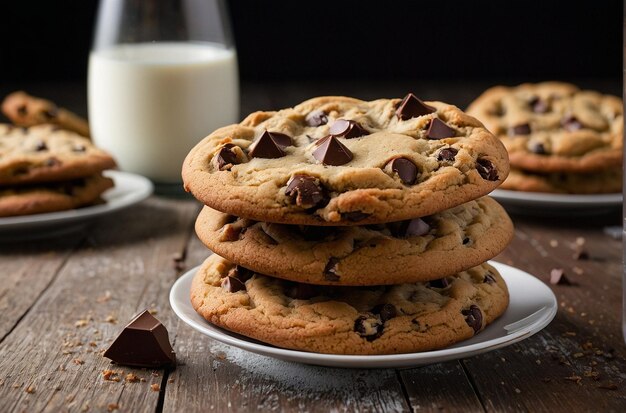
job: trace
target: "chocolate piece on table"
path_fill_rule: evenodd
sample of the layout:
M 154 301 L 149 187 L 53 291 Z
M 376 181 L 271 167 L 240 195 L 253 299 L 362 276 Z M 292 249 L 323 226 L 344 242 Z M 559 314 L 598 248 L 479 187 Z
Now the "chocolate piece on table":
M 320 206 L 328 202 L 328 196 L 325 191 L 316 178 L 303 174 L 294 174 L 287 183 L 285 194 L 291 198 L 292 203 L 307 209 Z
M 508 134 L 512 136 L 519 135 L 528 135 L 531 133 L 531 129 L 529 123 L 525 123 L 523 124 L 516 125 L 510 128 L 509 129 Z
M 488 160 L 483 158 L 477 158 L 476 168 L 482 178 L 491 181 L 497 181 L 499 178 L 496 170 L 492 163 Z
M 462 313 L 465 317 L 465 319 L 469 327 L 473 328 L 475 335 L 481 329 L 482 325 L 482 319 L 483 321 L 482 313 L 479 307 L 473 304 L 466 310 L 462 310 Z
M 551 270 L 550 277 L 550 283 L 554 285 L 576 285 L 568 279 L 565 274 L 563 269 L 561 268 L 555 268 Z
M 391 161 L 391 168 L 393 172 L 397 173 L 403 183 L 408 185 L 412 185 L 416 182 L 418 174 L 418 169 L 416 165 L 410 160 L 406 158 L 400 157 L 401 158 L 396 158 Z
M 440 150 L 437 156 L 437 160 L 442 161 L 454 161 L 456 156 L 458 152 L 458 149 L 451 147 L 447 148 L 444 148 Z
M 328 120 L 327 114 L 324 111 L 320 110 L 315 110 L 306 115 L 305 122 L 306 122 L 308 126 L 312 126 L 315 127 L 327 124 Z
M 313 153 L 313 157 L 324 164 L 327 165 L 337 166 L 345 164 L 349 162 L 353 159 L 353 155 L 351 151 L 336 138 L 330 135 L 321 140 L 317 149 Z
M 266 130 L 256 142 L 248 154 L 252 157 L 267 158 L 279 158 L 286 155 L 284 148 L 293 144 L 290 137 L 284 134 L 275 132 L 270 132 Z
M 342 137 L 347 139 L 356 138 L 367 135 L 370 133 L 357 122 L 352 120 L 337 119 L 329 128 L 329 133 L 333 136 L 338 137 Z
M 456 136 L 456 131 L 448 126 L 446 123 L 435 117 L 430 123 L 427 132 L 427 138 L 435 140 L 440 139 Z
M 397 117 L 402 120 L 407 120 L 416 117 L 425 115 L 436 112 L 436 108 L 427 105 L 413 94 L 409 93 L 404 97 L 399 106 L 396 112 Z
M 103 355 L 118 364 L 132 366 L 151 368 L 156 368 L 175 365 L 176 360 L 175 353 L 170 344 L 167 330 L 161 323 L 146 310 L 131 320 Z

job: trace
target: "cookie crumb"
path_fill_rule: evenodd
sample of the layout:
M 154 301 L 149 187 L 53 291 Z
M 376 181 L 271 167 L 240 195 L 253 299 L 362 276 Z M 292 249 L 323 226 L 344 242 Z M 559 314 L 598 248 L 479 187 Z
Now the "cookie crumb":
M 99 303 L 104 303 L 108 302 L 111 298 L 112 296 L 111 292 L 107 290 L 104 294 L 96 299 L 96 302 Z
M 132 373 L 128 373 L 125 378 L 125 381 L 131 383 L 139 382 L 140 380 L 140 378 L 134 374 Z
M 116 403 L 109 403 L 107 407 L 107 410 L 110 412 L 114 411 L 119 409 L 119 405 Z
M 554 248 L 558 247 L 559 243 L 558 240 L 554 239 L 551 239 L 549 243 L 550 246 Z
M 117 323 L 117 321 L 116 317 L 111 314 L 110 314 L 105 318 L 105 322 L 113 324 Z
M 160 391 L 160 385 L 155 383 L 150 386 L 152 391 L 153 391 L 157 392 Z
M 119 382 L 120 380 L 120 376 L 119 378 L 118 373 L 112 370 L 105 370 L 101 373 L 103 374 L 103 379 L 106 381 L 110 381 Z
M 173 378 L 169 378 L 168 381 L 169 384 L 174 383 L 175 380 Z
M 583 237 L 577 237 L 575 241 L 575 244 L 580 247 L 584 246 L 586 242 L 586 239 Z
M 85 319 L 78 319 L 74 324 L 76 328 L 78 328 L 86 326 L 89 322 L 89 320 Z
M 32 385 L 30 386 L 28 386 L 25 390 L 26 393 L 31 394 L 35 393 L 36 388 Z
M 73 358 L 73 363 L 77 365 L 83 365 L 85 362 L 83 360 L 76 358 L 74 360 Z
M 519 388 L 515 388 L 514 390 L 516 394 L 521 394 L 521 390 Z
M 155 315 L 158 314 L 158 310 L 156 309 L 149 309 L 148 311 L 151 315 Z
M 566 377 L 563 379 L 574 382 L 579 385 L 581 385 L 582 377 L 577 375 L 571 375 L 573 376 Z

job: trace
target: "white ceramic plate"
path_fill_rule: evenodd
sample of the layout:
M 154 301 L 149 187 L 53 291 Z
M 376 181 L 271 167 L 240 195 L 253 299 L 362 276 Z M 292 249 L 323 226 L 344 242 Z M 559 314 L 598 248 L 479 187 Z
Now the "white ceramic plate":
M 622 206 L 623 198 L 621 193 L 605 194 L 578 195 L 570 194 L 557 194 L 530 192 L 514 191 L 510 190 L 496 189 L 489 194 L 510 211 L 516 213 L 528 215 L 541 215 L 545 216 L 562 215 L 591 215 L 600 214 L 610 211 Z
M 448 360 L 464 358 L 500 348 L 514 343 L 529 337 L 547 326 L 557 313 L 557 301 L 550 288 L 532 275 L 507 265 L 495 262 L 490 262 L 501 274 L 507 283 L 510 293 L 510 305 L 502 316 L 477 335 L 470 339 L 441 350 L 407 354 L 366 356 L 322 354 L 278 348 L 228 331 L 212 325 L 194 311 L 190 301 L 190 288 L 192 279 L 199 267 L 190 270 L 177 280 L 170 292 L 170 303 L 175 313 L 187 324 L 201 333 L 221 342 L 255 353 L 288 361 L 335 367 L 364 368 L 390 368 L 409 367 L 436 363 Z
M 138 203 L 150 196 L 153 191 L 153 185 L 148 179 L 142 176 L 125 172 L 109 170 L 103 174 L 113 179 L 115 183 L 114 187 L 104 192 L 102 197 L 106 202 L 102 204 L 64 211 L 22 216 L 0 218 L 0 237 L 4 240 L 13 240 L 48 237 L 72 232 L 83 227 L 93 219 L 128 207 Z

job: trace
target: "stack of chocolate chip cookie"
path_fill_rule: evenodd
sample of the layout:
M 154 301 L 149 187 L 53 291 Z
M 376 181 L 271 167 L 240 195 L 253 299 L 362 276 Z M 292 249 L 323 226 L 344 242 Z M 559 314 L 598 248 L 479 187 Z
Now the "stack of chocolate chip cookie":
M 42 125 L 25 128 L 0 123 L 0 217 L 35 214 L 70 209 L 98 202 L 103 191 L 113 186 L 113 180 L 102 175 L 102 171 L 115 166 L 115 162 L 111 156 L 94 146 L 90 140 L 72 132 L 61 130 L 52 125 Z
M 475 335 L 506 310 L 508 303 L 508 289 L 499 273 L 485 262 L 499 253 L 511 239 L 514 227 L 504 210 L 486 195 L 505 179 L 510 168 L 504 145 L 476 120 L 453 106 L 439 102 L 423 102 L 411 93 L 403 99 L 382 99 L 369 102 L 343 97 L 318 97 L 281 111 L 252 113 L 242 123 L 218 129 L 191 150 L 183 166 L 184 187 L 205 204 L 196 222 L 196 233 L 213 252 L 195 276 L 190 297 L 195 310 L 210 322 L 227 329 L 281 347 L 317 352 L 343 354 L 384 354 L 422 351 L 440 348 Z
M 545 82 L 536 84 L 525 84 L 515 87 L 497 86 L 486 91 L 469 106 L 468 113 L 482 121 L 488 129 L 501 139 L 509 153 L 512 170 L 501 188 L 522 191 L 588 194 L 621 192 L 622 182 L 622 159 L 623 107 L 621 98 L 592 91 L 583 91 L 571 84 L 556 82 Z

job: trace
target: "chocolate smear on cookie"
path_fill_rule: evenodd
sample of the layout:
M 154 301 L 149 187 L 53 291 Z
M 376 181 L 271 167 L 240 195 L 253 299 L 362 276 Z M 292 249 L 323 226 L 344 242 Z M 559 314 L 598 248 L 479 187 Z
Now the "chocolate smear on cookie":
M 499 179 L 498 176 L 497 171 L 493 165 L 490 161 L 484 158 L 478 158 L 476 162 L 476 169 L 482 178 L 486 180 L 492 181 L 496 181 Z
M 404 184 L 409 185 L 413 185 L 417 181 L 418 173 L 418 168 L 412 161 L 407 158 L 400 157 L 394 159 L 390 161 L 392 171 L 397 174 L 400 179 Z
M 303 174 L 295 174 L 288 180 L 285 193 L 290 199 L 292 203 L 306 209 L 314 208 L 322 206 L 328 203 L 329 197 L 317 178 Z
M 357 122 L 352 120 L 338 119 L 331 125 L 329 129 L 329 133 L 333 136 L 338 137 L 342 137 L 347 139 L 356 138 L 367 135 L 370 133 Z
M 308 114 L 305 118 L 305 123 L 309 126 L 315 127 L 327 124 L 328 123 L 328 119 L 327 115 L 324 111 L 320 110 L 314 110 Z
M 330 135 L 321 140 L 317 149 L 312 154 L 314 158 L 326 165 L 338 166 L 343 165 L 349 162 L 353 159 L 353 155 L 351 151 L 336 138 Z
M 436 108 L 430 106 L 426 104 L 418 98 L 412 93 L 408 93 L 403 99 L 399 105 L 395 115 L 402 120 L 407 120 L 416 117 L 425 115 L 436 112 Z
M 482 325 L 482 319 L 483 321 L 482 313 L 479 307 L 473 304 L 466 310 L 462 310 L 462 315 L 465 316 L 465 320 L 469 327 L 473 328 L 475 335 L 481 329 Z
M 458 151 L 458 149 L 451 147 L 447 148 L 445 148 L 441 149 L 437 155 L 437 160 L 440 161 L 449 161 L 451 162 L 455 160 L 455 156 L 457 155 Z
M 430 123 L 426 135 L 428 139 L 436 140 L 456 136 L 456 131 L 448 126 L 446 123 L 435 117 Z
M 276 132 L 270 132 L 266 130 L 256 142 L 253 148 L 249 151 L 249 155 L 253 157 L 273 159 L 282 157 L 286 155 L 284 148 L 292 145 L 292 139 L 287 135 Z

